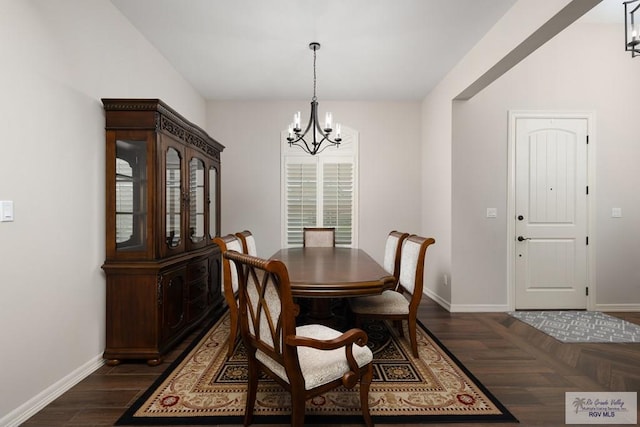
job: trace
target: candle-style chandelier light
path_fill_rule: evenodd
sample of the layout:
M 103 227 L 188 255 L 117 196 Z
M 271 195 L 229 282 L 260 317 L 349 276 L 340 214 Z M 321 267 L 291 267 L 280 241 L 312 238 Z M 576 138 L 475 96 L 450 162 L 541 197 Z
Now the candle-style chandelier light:
M 333 140 L 329 137 L 332 131 L 332 113 L 326 112 L 324 127 L 322 127 L 318 119 L 318 104 L 316 94 L 316 53 L 320 48 L 320 43 L 312 42 L 308 45 L 313 52 L 313 96 L 311 102 L 311 111 L 309 121 L 303 132 L 301 125 L 301 112 L 295 112 L 293 122 L 288 128 L 288 133 L 287 140 L 290 146 L 295 145 L 301 148 L 306 152 L 312 155 L 316 155 L 331 145 L 338 147 L 342 140 L 341 135 L 341 125 L 336 123 L 335 136 Z M 311 130 L 311 135 L 307 135 Z
M 623 1 L 625 14 L 625 49 L 632 52 L 632 57 L 640 56 L 640 20 L 635 19 L 640 17 L 640 13 L 637 13 L 640 8 L 640 0 Z M 639 3 L 634 7 L 633 3 Z

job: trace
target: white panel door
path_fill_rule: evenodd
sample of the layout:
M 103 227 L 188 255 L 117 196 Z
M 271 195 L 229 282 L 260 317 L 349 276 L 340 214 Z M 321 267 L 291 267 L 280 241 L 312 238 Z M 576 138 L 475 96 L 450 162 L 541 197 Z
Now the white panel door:
M 582 118 L 522 118 L 516 120 L 515 159 L 515 239 L 515 278 L 516 284 L 515 309 L 586 309 L 588 227 L 587 212 L 588 208 L 587 199 L 587 120 Z

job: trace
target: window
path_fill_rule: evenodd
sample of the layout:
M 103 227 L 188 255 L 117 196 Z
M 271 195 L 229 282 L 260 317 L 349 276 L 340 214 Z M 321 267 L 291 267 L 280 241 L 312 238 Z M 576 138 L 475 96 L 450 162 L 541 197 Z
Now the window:
M 338 148 L 329 147 L 315 157 L 305 153 L 297 147 L 289 147 L 285 135 L 281 138 L 282 142 L 282 210 L 283 214 L 282 237 L 283 248 L 301 246 L 303 242 L 302 232 L 304 227 L 336 227 L 336 246 L 357 247 L 357 133 L 343 126 L 343 141 Z

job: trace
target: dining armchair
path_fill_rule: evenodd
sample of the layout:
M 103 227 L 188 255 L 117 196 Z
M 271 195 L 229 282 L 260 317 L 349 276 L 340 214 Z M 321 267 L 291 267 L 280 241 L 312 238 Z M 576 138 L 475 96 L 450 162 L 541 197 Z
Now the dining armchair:
M 335 246 L 335 228 L 331 227 L 322 228 L 320 227 L 303 227 L 303 247 L 331 247 Z
M 427 248 L 435 243 L 435 239 L 411 235 L 404 240 L 401 251 L 399 282 L 396 290 L 385 290 L 382 294 L 364 297 L 354 298 L 349 299 L 350 310 L 357 326 L 361 325 L 362 318 L 374 318 L 391 320 L 400 327 L 399 333 L 403 337 L 402 326 L 402 321 L 407 321 L 412 353 L 414 357 L 418 357 L 417 344 L 417 313 L 423 292 L 424 268 Z
M 243 253 L 248 254 L 252 256 L 257 256 L 257 247 L 255 239 L 252 233 L 248 229 L 234 234 L 242 241 Z
M 343 333 L 323 325 L 313 324 L 296 327 L 296 317 L 299 313 L 299 306 L 294 304 L 286 265 L 278 260 L 266 260 L 234 251 L 226 251 L 224 257 L 234 263 L 239 275 L 239 316 L 242 335 L 248 358 L 248 381 L 244 425 L 251 425 L 257 393 L 258 382 L 261 372 L 276 381 L 291 394 L 291 426 L 304 426 L 305 401 L 340 386 L 350 389 L 359 384 L 359 395 L 362 414 L 367 427 L 373 425 L 369 410 L 368 394 L 373 374 L 372 364 L 373 354 L 366 345 L 368 337 L 364 331 L 354 328 Z
M 223 257 L 222 260 L 222 291 L 229 309 L 230 325 L 230 329 L 228 355 L 230 357 L 240 336 L 238 317 L 238 304 L 237 300 L 238 286 L 238 276 L 236 268 L 230 261 Z M 228 250 L 232 250 L 242 252 L 242 244 L 238 237 L 232 234 L 220 237 L 216 237 L 212 240 L 220 249 L 222 255 Z

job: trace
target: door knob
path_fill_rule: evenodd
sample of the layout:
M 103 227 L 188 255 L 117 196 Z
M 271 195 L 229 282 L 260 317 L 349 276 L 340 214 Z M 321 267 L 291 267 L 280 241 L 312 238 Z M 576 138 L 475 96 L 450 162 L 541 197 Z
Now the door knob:
M 518 236 L 517 239 L 517 240 L 521 242 L 527 240 L 529 240 L 529 238 L 526 238 L 522 236 Z
M 521 221 L 524 219 L 524 216 L 522 215 L 520 215 L 516 218 Z

